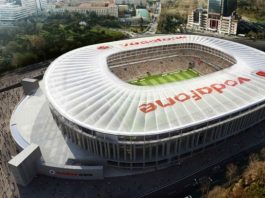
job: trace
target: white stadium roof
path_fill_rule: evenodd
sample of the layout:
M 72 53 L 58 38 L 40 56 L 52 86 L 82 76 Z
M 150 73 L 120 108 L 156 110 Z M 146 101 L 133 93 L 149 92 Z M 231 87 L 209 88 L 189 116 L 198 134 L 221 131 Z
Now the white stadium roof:
M 56 59 L 49 67 L 45 74 L 44 80 L 45 86 L 45 93 L 51 105 L 62 115 L 69 120 L 83 127 L 93 130 L 109 134 L 126 135 L 149 135 L 172 131 L 195 125 L 227 115 L 249 106 L 265 100 L 265 53 L 241 44 L 215 38 L 190 35 L 169 35 L 120 41 L 84 47 L 71 51 Z M 107 65 L 106 59 L 109 55 L 129 50 L 138 49 L 171 44 L 180 44 L 182 43 L 195 43 L 211 47 L 226 53 L 232 56 L 236 59 L 237 63 L 229 68 L 210 74 L 184 81 L 155 86 L 138 86 L 129 84 L 121 80 L 110 71 Z M 162 107 L 161 103 L 165 105 L 168 97 L 175 101 L 170 106 Z M 149 108 L 150 112 L 146 112 Z

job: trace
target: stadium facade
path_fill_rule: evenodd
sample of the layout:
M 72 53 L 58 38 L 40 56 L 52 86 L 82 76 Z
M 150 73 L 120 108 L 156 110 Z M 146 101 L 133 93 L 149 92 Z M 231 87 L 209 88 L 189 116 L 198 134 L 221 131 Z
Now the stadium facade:
M 117 175 L 128 175 L 151 171 L 178 163 L 198 152 L 200 152 L 217 143 L 225 140 L 264 120 L 265 114 L 265 56 L 264 52 L 234 42 L 208 37 L 189 35 L 170 35 L 119 41 L 89 46 L 77 49 L 67 53 L 56 59 L 48 68 L 38 90 L 32 95 L 25 97 L 15 110 L 11 119 L 11 132 L 16 142 L 22 149 L 33 143 L 39 145 L 42 155 L 36 172 L 53 176 L 69 178 L 95 179 L 114 176 L 109 170 L 116 170 Z M 162 62 L 168 61 L 176 65 L 175 70 L 179 70 L 185 60 L 188 60 L 187 66 L 200 73 L 200 77 L 153 86 L 139 86 L 128 83 L 128 79 L 139 78 L 139 75 L 151 75 L 158 71 L 166 76 L 168 71 Z M 29 117 L 23 117 L 23 111 L 30 112 Z M 152 65 L 156 60 L 158 67 Z

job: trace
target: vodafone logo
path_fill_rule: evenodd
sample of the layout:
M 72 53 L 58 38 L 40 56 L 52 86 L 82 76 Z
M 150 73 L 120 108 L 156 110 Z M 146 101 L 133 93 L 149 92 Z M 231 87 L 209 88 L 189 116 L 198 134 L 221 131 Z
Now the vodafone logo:
M 98 46 L 97 49 L 100 50 L 109 49 L 111 47 L 106 45 L 100 45 L 102 46 Z
M 237 79 L 233 80 L 227 80 L 222 83 L 215 83 L 208 86 L 202 87 L 196 88 L 198 89 L 190 90 L 189 92 L 177 93 L 173 96 L 165 99 L 166 100 L 156 100 L 152 102 L 147 103 L 139 105 L 139 110 L 143 112 L 144 113 L 148 113 L 154 111 L 158 108 L 165 108 L 170 107 L 178 103 L 182 103 L 186 101 L 191 100 L 197 101 L 202 99 L 205 95 L 215 93 L 213 92 L 221 94 L 224 93 L 225 89 L 233 87 L 236 87 L 248 82 L 252 80 L 251 79 L 243 77 L 237 77 Z M 256 74 L 258 75 L 262 75 L 265 79 L 265 72 L 262 73 L 256 72 L 260 74 Z
M 265 71 L 257 71 L 255 74 L 261 77 L 265 78 Z
M 121 46 L 125 47 L 134 46 L 138 46 L 154 43 L 166 42 L 170 41 L 174 41 L 182 39 L 186 39 L 188 37 L 184 36 L 172 36 L 174 37 L 159 38 L 143 40 L 136 40 L 124 43 L 121 44 Z M 96 48 L 99 50 L 103 50 L 108 49 L 111 47 L 107 45 L 101 45 Z
M 153 43 L 157 43 L 170 41 L 174 41 L 182 39 L 186 39 L 186 36 L 172 36 L 174 37 L 161 38 L 151 39 L 145 40 L 133 41 L 125 43 L 122 44 L 123 47 L 134 46 L 139 46 L 148 44 Z

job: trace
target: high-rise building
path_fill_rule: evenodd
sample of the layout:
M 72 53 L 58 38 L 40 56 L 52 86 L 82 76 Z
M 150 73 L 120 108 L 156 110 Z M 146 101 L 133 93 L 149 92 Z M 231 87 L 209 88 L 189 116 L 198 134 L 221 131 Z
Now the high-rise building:
M 0 5 L 0 26 L 11 26 L 18 20 L 32 15 L 37 13 L 39 11 L 45 10 L 47 6 L 47 0 L 21 0 L 21 5 L 17 5 L 13 2 L 14 3 L 7 3 L 5 2 Z
M 206 9 L 199 8 L 195 9 L 189 16 L 188 14 L 188 25 L 187 23 L 188 28 L 196 30 L 201 30 L 205 29 L 207 21 L 207 11 Z
M 208 0 L 208 14 L 207 29 L 214 31 L 217 31 L 220 25 L 221 20 L 220 22 L 222 16 L 227 17 L 231 16 L 234 11 L 236 10 L 237 6 L 237 0 Z
M 0 26 L 9 26 L 13 24 L 14 22 L 15 21 L 24 18 L 28 16 L 27 11 L 26 9 L 18 5 L 15 5 L 11 3 L 6 3 L 8 4 L 4 4 L 0 5 Z
M 236 10 L 237 6 L 237 0 L 208 0 L 208 14 L 210 15 L 214 15 L 231 16 L 232 13 Z
M 99 16 L 111 16 L 118 17 L 118 6 L 113 4 L 109 4 L 107 7 L 105 4 L 101 5 L 96 3 L 96 4 L 87 3 L 83 3 L 78 6 L 68 6 L 56 7 L 56 5 L 48 5 L 46 11 L 50 12 L 54 12 L 61 13 L 66 12 L 64 11 L 83 13 L 92 12 L 96 13 Z
M 117 5 L 124 4 L 132 4 L 136 6 L 137 6 L 141 5 L 146 6 L 147 2 L 147 0 L 115 0 L 115 4 L 119 4 Z
M 218 32 L 222 34 L 227 34 L 236 35 L 237 33 L 238 24 L 238 20 L 233 16 L 226 17 L 222 16 L 221 15 L 220 24 L 218 28 Z
M 218 29 L 220 16 L 221 16 L 221 10 L 222 0 L 209 0 L 208 3 L 208 18 L 209 20 L 207 21 L 207 25 L 209 28 L 209 29 L 213 30 L 213 31 Z
M 46 9 L 47 8 L 47 4 L 48 4 L 47 0 L 36 0 L 36 2 L 38 10 L 42 10 L 41 11 Z
M 188 15 L 188 19 L 187 28 L 195 30 L 204 30 L 216 32 L 223 34 L 231 34 L 236 35 L 237 33 L 238 21 L 238 17 L 236 13 L 234 11 L 236 10 L 237 6 L 237 0 L 209 0 L 208 3 L 208 10 L 198 9 L 194 10 L 191 15 Z
M 21 0 L 22 7 L 23 7 L 27 10 L 29 15 L 34 14 L 37 12 L 37 5 L 36 0 Z
M 208 3 L 208 14 L 211 15 L 211 14 L 216 15 L 220 15 L 221 13 L 222 0 L 209 0 Z
M 237 9 L 237 0 L 222 0 L 221 11 L 222 16 L 228 17 L 226 16 L 231 16 L 233 12 Z

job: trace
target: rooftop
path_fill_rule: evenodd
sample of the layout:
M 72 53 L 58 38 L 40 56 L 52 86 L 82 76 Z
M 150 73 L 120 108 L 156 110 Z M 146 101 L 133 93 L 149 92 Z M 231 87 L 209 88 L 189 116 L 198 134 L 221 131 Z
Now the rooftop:
M 265 71 L 265 53 L 249 47 L 229 41 L 208 37 L 185 35 L 182 36 L 170 35 L 120 41 L 84 47 L 72 51 L 56 59 L 50 66 L 46 72 L 44 80 L 45 85 L 46 95 L 51 105 L 61 114 L 69 120 L 83 127 L 93 130 L 105 133 L 125 135 L 145 135 L 173 131 L 192 126 L 233 113 L 265 100 L 265 78 L 260 75 L 256 75 L 257 71 Z M 231 55 L 236 59 L 237 63 L 229 68 L 207 75 L 184 81 L 150 87 L 142 87 L 128 84 L 111 73 L 106 63 L 106 59 L 109 55 L 123 51 L 165 45 L 175 44 L 177 43 L 195 43 L 208 46 L 219 50 Z M 210 88 L 210 93 L 203 93 L 199 91 L 206 87 Z M 167 98 L 173 98 L 175 102 L 171 105 L 163 106 L 169 102 Z M 181 102 L 175 100 L 176 96 Z

